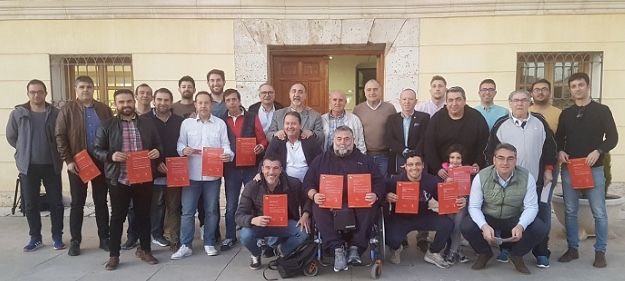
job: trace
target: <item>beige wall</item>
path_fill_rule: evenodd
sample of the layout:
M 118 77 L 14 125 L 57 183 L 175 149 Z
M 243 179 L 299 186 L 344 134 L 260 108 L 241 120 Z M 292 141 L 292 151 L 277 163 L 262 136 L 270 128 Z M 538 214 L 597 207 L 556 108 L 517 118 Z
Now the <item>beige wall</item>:
M 616 149 L 612 151 L 613 171 L 625 171 L 625 147 L 623 139 L 625 135 L 625 112 L 621 110 L 625 105 L 625 97 L 622 93 L 622 79 L 625 75 L 625 35 L 621 28 L 625 25 L 625 15 L 602 15 L 548 16 L 473 17 L 453 18 L 429 18 L 421 20 L 419 94 L 420 100 L 429 99 L 428 84 L 432 75 L 439 74 L 446 78 L 449 86 L 462 86 L 467 92 L 470 105 L 478 104 L 477 88 L 480 81 L 488 77 L 496 80 L 499 94 L 496 98 L 500 104 L 506 106 L 505 96 L 515 88 L 517 52 L 593 51 L 604 51 L 602 91 L 602 102 L 610 107 L 614 116 L 621 139 Z M 625 181 L 625 174 L 613 172 L 614 181 Z
M 7 21 L 0 23 L 0 32 L 5 40 L 0 46 L 0 87 L 3 93 L 0 105 L 0 124 L 6 125 L 11 108 L 15 105 L 26 101 L 25 86 L 30 79 L 37 78 L 43 80 L 50 90 L 50 68 L 49 55 L 66 54 L 132 54 L 133 72 L 135 83 L 148 83 L 154 88 L 166 87 L 173 91 L 177 100 L 177 80 L 184 75 L 190 75 L 195 78 L 197 90 L 207 90 L 206 73 L 212 68 L 223 69 L 226 73 L 227 87 L 235 87 L 234 74 L 233 20 L 170 20 L 144 19 L 146 20 L 57 20 Z M 0 191 L 12 190 L 17 171 L 13 159 L 14 150 L 4 141 L 0 141 L 0 187 Z M 5 139 L 5 131 L 1 129 L 2 139 Z
M 356 67 L 359 65 L 365 65 L 368 67 L 376 67 L 376 56 L 333 56 L 329 63 L 329 91 L 338 90 L 343 91 L 347 95 L 348 103 L 346 104 L 346 108 L 349 112 L 355 107 L 356 95 Z

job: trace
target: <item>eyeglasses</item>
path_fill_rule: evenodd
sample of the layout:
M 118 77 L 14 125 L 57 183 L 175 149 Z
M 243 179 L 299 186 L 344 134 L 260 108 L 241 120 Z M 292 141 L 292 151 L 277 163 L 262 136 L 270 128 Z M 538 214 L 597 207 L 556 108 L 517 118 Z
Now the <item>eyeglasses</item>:
M 263 91 L 259 93 L 262 95 L 272 95 L 276 93 L 272 91 L 271 91 Z
M 485 93 L 495 93 L 497 92 L 496 89 L 492 88 L 483 88 L 479 90 L 480 92 Z
M 512 103 L 524 103 L 529 102 L 529 99 L 513 99 L 509 101 Z
M 536 88 L 532 89 L 532 92 L 535 93 L 548 92 L 551 90 L 547 87 L 542 87 L 544 88 Z
M 495 156 L 495 159 L 500 162 L 512 162 L 516 160 L 516 157 L 512 156 L 507 157 L 501 156 Z

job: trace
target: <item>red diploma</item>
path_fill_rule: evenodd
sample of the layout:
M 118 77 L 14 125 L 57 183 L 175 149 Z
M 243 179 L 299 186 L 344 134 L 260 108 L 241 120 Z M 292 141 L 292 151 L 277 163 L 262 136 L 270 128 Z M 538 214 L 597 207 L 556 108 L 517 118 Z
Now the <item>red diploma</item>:
M 288 200 L 286 194 L 277 194 L 275 195 L 264 195 L 263 200 L 263 215 L 271 217 L 268 227 L 288 227 Z
M 348 188 L 348 208 L 366 208 L 371 207 L 371 203 L 365 200 L 366 194 L 371 192 L 371 174 L 347 174 L 348 180 L 347 179 Z
M 236 167 L 251 166 L 256 166 L 256 155 L 254 152 L 254 148 L 256 145 L 256 138 L 236 138 L 236 146 L 235 163 Z
M 187 157 L 166 157 L 167 175 L 167 187 L 184 187 L 190 185 L 189 176 L 188 165 L 188 161 Z
M 401 182 L 397 182 L 396 191 L 398 198 L 395 209 L 395 213 L 414 214 L 418 214 L 419 207 L 420 187 L 419 182 L 403 182 L 399 181 Z
M 454 214 L 458 212 L 458 208 L 456 202 L 457 197 L 458 199 L 458 183 L 454 181 L 449 182 L 438 183 L 438 193 L 439 213 L 440 215 L 449 214 Z
M 450 169 L 449 175 L 452 179 L 452 180 L 458 183 L 458 196 L 465 196 L 470 194 L 471 184 L 471 173 L 475 168 L 471 166 L 463 166 Z
M 577 158 L 575 159 L 569 159 L 568 165 L 567 165 L 570 176 L 571 182 L 573 189 L 589 189 L 594 188 L 594 182 L 591 167 L 586 164 L 586 158 Z
M 332 175 L 320 174 L 320 180 L 319 193 L 326 195 L 324 204 L 319 205 L 320 208 L 327 208 L 342 209 L 343 181 L 343 175 Z
M 79 175 L 84 184 L 88 182 L 101 174 L 100 170 L 98 168 L 91 158 L 86 150 L 82 150 L 74 156 L 74 161 L 78 169 Z
M 223 162 L 220 158 L 224 152 L 224 148 L 220 148 L 204 147 L 202 154 L 202 176 L 223 177 Z
M 129 184 L 134 184 L 148 182 L 152 182 L 153 178 L 152 175 L 151 164 L 150 160 L 148 156 L 148 150 L 141 150 L 143 151 L 127 152 L 128 157 L 126 161 L 126 165 L 128 177 Z

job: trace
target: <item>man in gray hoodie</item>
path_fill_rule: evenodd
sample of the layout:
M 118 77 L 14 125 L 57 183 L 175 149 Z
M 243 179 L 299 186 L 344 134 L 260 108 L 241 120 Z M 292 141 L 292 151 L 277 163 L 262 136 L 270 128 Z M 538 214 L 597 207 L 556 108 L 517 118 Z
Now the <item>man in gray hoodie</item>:
M 63 214 L 61 171 L 62 165 L 56 146 L 56 141 L 54 133 L 56 121 L 59 110 L 44 100 L 47 94 L 46 86 L 42 81 L 34 79 L 27 83 L 27 94 L 29 101 L 21 105 L 17 105 L 11 113 L 6 129 L 6 138 L 10 145 L 16 149 L 15 158 L 21 184 L 21 194 L 25 213 L 29 226 L 30 242 L 22 249 L 26 252 L 34 251 L 43 246 L 41 231 L 40 202 L 40 188 L 42 181 L 46 191 L 46 195 L 50 208 L 51 230 L 54 249 L 59 250 L 64 249 L 65 245 L 62 240 Z

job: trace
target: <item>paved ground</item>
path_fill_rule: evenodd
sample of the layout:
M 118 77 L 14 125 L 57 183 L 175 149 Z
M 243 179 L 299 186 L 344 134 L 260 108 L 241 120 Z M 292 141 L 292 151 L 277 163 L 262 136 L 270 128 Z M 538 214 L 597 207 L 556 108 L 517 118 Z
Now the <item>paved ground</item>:
M 134 257 L 134 250 L 122 252 L 120 268 L 110 273 L 104 269 L 104 264 L 108 258 L 108 253 L 97 249 L 97 238 L 95 220 L 88 211 L 84 221 L 82 255 L 78 257 L 69 257 L 66 250 L 56 251 L 52 249 L 49 234 L 49 217 L 43 217 L 44 247 L 33 253 L 23 253 L 22 248 L 27 241 L 28 230 L 25 218 L 20 215 L 11 216 L 8 208 L 0 208 L 0 231 L 3 242 L 0 246 L 0 280 L 187 280 L 262 280 L 262 271 L 248 270 L 249 252 L 239 246 L 228 252 L 212 257 L 205 255 L 198 237 L 198 230 L 194 244 L 194 255 L 183 260 L 174 261 L 168 260 L 171 253 L 168 249 L 154 246 L 155 256 L 162 262 L 157 265 L 147 265 Z M 624 280 L 622 267 L 625 262 L 625 218 L 622 211 L 618 218 L 610 218 L 610 229 L 617 235 L 609 241 L 607 258 L 609 263 L 606 269 L 596 269 L 592 267 L 594 238 L 584 241 L 580 248 L 581 256 L 579 260 L 566 264 L 558 263 L 555 259 L 565 251 L 565 244 L 562 228 L 553 215 L 552 244 L 553 257 L 551 269 L 539 269 L 535 267 L 533 257 L 527 256 L 526 261 L 532 271 L 531 276 L 523 276 L 513 271 L 512 265 L 491 261 L 485 271 L 472 271 L 469 264 L 457 265 L 447 270 L 439 269 L 423 262 L 423 254 L 417 251 L 413 245 L 402 254 L 402 264 L 398 265 L 385 264 L 383 268 L 382 279 L 389 280 L 582 280 Z M 322 268 L 318 277 L 302 277 L 295 280 L 368 280 L 370 267 L 357 267 L 341 273 L 333 273 L 331 267 Z M 277 277 L 277 272 L 270 270 L 269 275 Z M 414 244 L 414 232 L 409 239 Z M 67 233 L 68 219 L 66 216 L 65 227 Z M 69 239 L 67 234 L 64 237 L 67 244 Z M 472 253 L 469 249 L 464 253 Z M 69 215 L 69 209 L 64 215 Z

